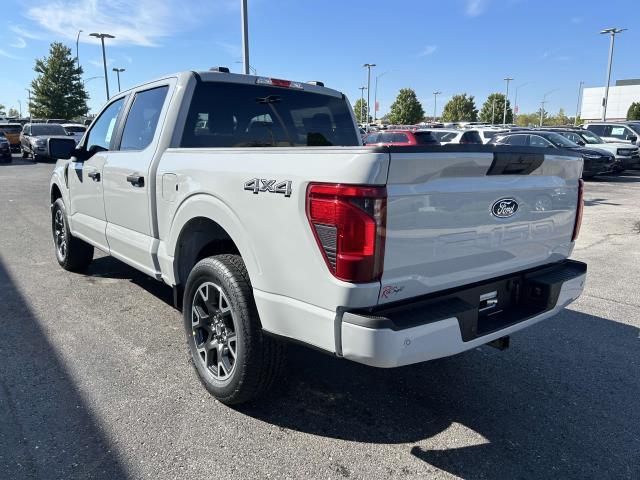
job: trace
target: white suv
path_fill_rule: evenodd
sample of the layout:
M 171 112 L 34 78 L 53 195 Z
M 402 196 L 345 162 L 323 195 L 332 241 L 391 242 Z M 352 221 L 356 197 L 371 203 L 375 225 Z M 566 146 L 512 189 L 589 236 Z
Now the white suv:
M 608 142 L 618 142 L 631 143 L 640 146 L 640 122 L 633 122 L 605 122 L 591 123 L 584 126 L 584 128 L 596 134 Z

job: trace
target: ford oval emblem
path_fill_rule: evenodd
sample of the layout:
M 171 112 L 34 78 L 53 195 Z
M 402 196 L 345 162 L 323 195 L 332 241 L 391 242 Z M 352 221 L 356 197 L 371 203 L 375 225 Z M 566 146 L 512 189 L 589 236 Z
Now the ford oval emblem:
M 511 198 L 501 198 L 492 204 L 491 211 L 494 216 L 498 218 L 507 218 L 513 216 L 518 210 L 519 206 L 515 199 Z

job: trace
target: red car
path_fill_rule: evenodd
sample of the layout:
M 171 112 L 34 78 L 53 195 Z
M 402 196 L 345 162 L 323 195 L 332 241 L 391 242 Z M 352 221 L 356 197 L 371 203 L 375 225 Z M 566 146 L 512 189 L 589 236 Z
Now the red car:
M 433 135 L 427 131 L 390 130 L 385 130 L 387 131 L 370 133 L 363 138 L 364 145 L 385 145 L 404 146 L 427 145 L 439 145 L 439 143 Z

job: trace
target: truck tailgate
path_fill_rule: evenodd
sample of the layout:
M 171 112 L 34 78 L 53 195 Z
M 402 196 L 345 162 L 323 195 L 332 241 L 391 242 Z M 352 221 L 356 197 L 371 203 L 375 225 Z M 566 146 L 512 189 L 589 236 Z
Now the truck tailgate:
M 445 147 L 391 147 L 387 189 L 388 199 L 385 256 L 379 303 L 386 303 L 463 285 L 562 260 L 570 255 L 573 245 L 571 239 L 575 221 L 579 181 L 582 169 L 582 158 L 569 153 L 551 154 L 537 148 L 518 147 L 453 145 Z

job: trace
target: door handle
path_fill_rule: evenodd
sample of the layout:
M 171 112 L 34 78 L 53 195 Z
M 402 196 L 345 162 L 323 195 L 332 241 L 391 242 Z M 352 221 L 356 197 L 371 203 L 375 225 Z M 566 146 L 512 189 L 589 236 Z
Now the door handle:
M 101 177 L 100 173 L 96 171 L 92 171 L 87 174 L 87 176 L 90 178 L 95 182 L 99 182 Z
M 131 174 L 126 177 L 128 182 L 132 184 L 135 187 L 143 187 L 144 185 L 144 177 L 137 174 Z

